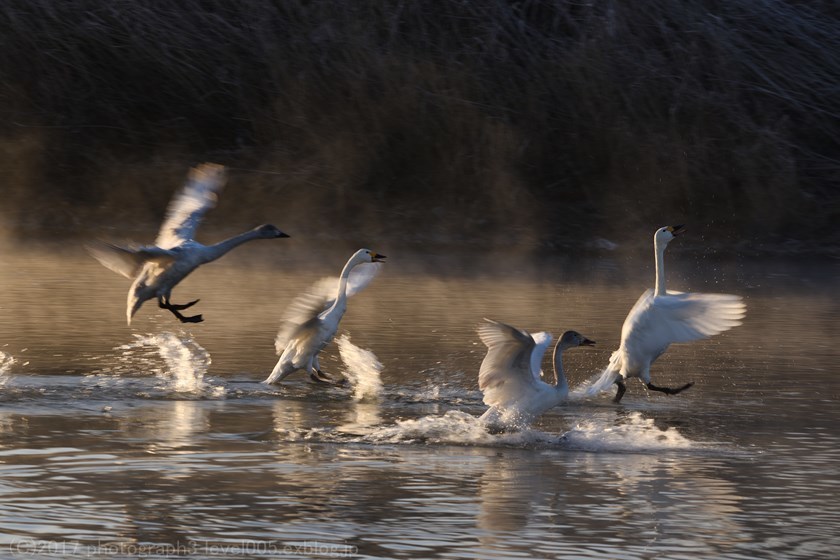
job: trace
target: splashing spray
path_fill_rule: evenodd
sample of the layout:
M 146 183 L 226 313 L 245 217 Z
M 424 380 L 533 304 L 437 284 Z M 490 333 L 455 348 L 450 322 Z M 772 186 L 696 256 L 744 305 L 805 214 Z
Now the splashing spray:
M 196 392 L 204 389 L 204 377 L 211 363 L 210 354 L 191 337 L 168 332 L 149 335 L 134 335 L 136 341 L 116 348 L 123 351 L 123 361 L 135 365 L 146 366 L 154 375 L 165 381 L 170 389 L 180 392 Z M 137 349 L 154 351 L 157 355 L 158 360 L 149 355 L 138 357 L 136 353 Z M 162 357 L 164 366 L 159 363 Z
M 356 346 L 351 342 L 348 335 L 343 334 L 337 340 L 340 356 L 346 368 L 343 373 L 348 379 L 354 391 L 353 400 L 360 401 L 377 399 L 380 395 L 383 388 L 380 375 L 383 367 L 374 353 Z

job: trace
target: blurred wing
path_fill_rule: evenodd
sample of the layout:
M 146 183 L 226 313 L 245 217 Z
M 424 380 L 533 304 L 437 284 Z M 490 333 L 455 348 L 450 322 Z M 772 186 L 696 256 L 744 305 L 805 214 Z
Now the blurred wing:
M 89 253 L 107 268 L 130 279 L 134 279 L 140 271 L 144 263 L 148 261 L 156 261 L 162 264 L 170 262 L 175 258 L 171 252 L 155 247 L 144 247 L 137 249 L 125 248 L 102 242 L 86 247 Z
M 724 294 L 702 294 L 671 292 L 664 296 L 653 296 L 653 290 L 649 290 L 644 293 L 631 310 L 626 319 L 622 331 L 622 342 L 627 348 L 655 355 L 659 354 L 671 343 L 686 342 L 709 337 L 740 325 L 747 309 L 740 296 Z
M 277 354 L 281 355 L 291 339 L 297 336 L 305 324 L 316 318 L 327 306 L 327 299 L 321 295 L 315 293 L 307 292 L 295 298 L 289 306 L 284 314 L 279 331 L 275 340 L 275 346 Z
M 479 371 L 479 387 L 484 394 L 484 403 L 490 406 L 505 407 L 537 389 L 535 374 L 532 370 L 532 355 L 536 347 L 535 339 L 527 332 L 496 321 L 486 319 L 477 329 L 479 336 L 488 349 Z M 545 352 L 546 343 L 541 352 Z M 538 369 L 536 375 L 540 375 Z
M 170 249 L 176 247 L 187 241 L 192 240 L 204 214 L 216 205 L 220 193 L 226 181 L 225 167 L 221 165 L 209 163 L 204 163 L 191 169 L 187 181 L 180 191 L 173 198 L 169 205 L 166 216 L 155 243 L 159 248 Z
M 366 288 L 369 284 L 376 276 L 382 268 L 382 263 L 361 263 L 352 269 L 348 278 L 347 289 L 346 293 L 348 297 L 352 296 Z

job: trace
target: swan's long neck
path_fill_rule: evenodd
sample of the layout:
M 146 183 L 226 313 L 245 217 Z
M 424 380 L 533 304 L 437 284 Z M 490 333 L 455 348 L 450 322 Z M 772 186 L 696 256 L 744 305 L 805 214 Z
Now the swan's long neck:
M 336 296 L 329 312 L 331 313 L 336 310 L 340 310 L 343 312 L 346 308 L 346 303 L 347 297 L 346 292 L 348 280 L 351 270 L 358 264 L 351 258 L 345 265 L 340 276 Z
M 244 243 L 252 240 L 262 238 L 258 230 L 251 230 L 206 247 L 204 262 L 211 262 L 221 257 L 238 246 Z
M 558 393 L 562 393 L 564 396 L 568 391 L 568 382 L 564 370 L 562 360 L 562 352 L 566 349 L 566 345 L 562 344 L 559 340 L 554 350 L 553 357 L 555 376 L 555 389 Z
M 666 246 L 665 244 L 660 244 L 655 242 L 655 259 L 656 267 L 655 290 L 655 295 L 659 296 L 666 295 L 665 275 L 664 258 L 664 254 Z

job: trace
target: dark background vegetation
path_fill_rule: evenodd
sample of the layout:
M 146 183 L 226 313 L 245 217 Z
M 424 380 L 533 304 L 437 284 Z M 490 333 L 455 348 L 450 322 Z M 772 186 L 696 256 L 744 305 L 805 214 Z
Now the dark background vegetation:
M 109 227 L 143 227 L 157 223 L 189 164 L 209 159 L 232 166 L 231 182 L 212 221 L 236 228 L 270 220 L 287 230 L 328 237 L 350 231 L 411 242 L 508 243 L 551 248 L 604 237 L 618 242 L 642 236 L 646 244 L 656 225 L 685 221 L 715 233 L 707 240 L 747 251 L 838 252 L 840 208 L 840 10 L 836 1 L 752 0 L 517 1 L 407 0 L 287 0 L 234 2 L 227 0 L 6 0 L 0 4 L 0 163 L 3 173 L 0 216 L 12 234 L 47 235 Z

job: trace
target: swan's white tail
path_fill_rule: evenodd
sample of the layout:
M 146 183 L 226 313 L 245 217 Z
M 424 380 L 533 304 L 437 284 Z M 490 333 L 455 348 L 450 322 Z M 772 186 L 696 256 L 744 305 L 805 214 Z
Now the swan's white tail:
M 586 396 L 593 396 L 601 392 L 609 390 L 621 376 L 618 372 L 608 367 L 596 378 L 593 378 L 589 385 L 583 388 L 583 394 Z
M 621 378 L 618 352 L 614 352 L 611 357 L 609 365 L 599 374 L 594 375 L 589 381 L 576 388 L 571 392 L 570 396 L 574 398 L 582 398 L 594 396 L 611 388 L 615 382 Z
M 263 381 L 264 384 L 273 384 L 281 381 L 296 370 L 296 368 L 286 360 L 281 357 L 276 364 L 268 378 Z

